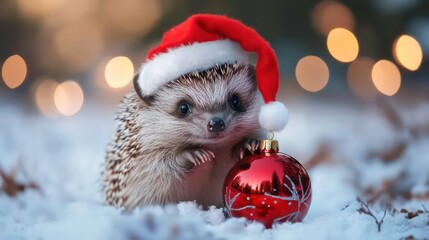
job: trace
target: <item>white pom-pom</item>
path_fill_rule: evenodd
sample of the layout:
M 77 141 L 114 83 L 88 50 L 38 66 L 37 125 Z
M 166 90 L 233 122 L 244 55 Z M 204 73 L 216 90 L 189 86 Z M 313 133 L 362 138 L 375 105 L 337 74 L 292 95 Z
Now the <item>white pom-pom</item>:
M 281 131 L 287 125 L 289 117 L 289 114 L 287 109 L 283 103 L 276 101 L 268 103 L 262 106 L 260 111 L 259 114 L 259 122 L 262 128 L 272 131 Z

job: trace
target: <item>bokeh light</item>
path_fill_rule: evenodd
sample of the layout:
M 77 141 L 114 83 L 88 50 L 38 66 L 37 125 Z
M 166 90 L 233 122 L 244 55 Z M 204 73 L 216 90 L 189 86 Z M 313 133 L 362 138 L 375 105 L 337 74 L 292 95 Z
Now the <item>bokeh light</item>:
M 8 87 L 12 89 L 19 87 L 24 81 L 26 77 L 27 73 L 27 66 L 24 60 L 21 56 L 17 55 L 14 55 L 7 58 L 2 67 L 2 76 L 3 80 Z
M 412 37 L 408 35 L 402 35 L 396 40 L 394 44 L 393 51 L 396 61 L 400 64 L 405 68 L 409 70 L 414 71 L 418 69 L 422 61 L 423 56 L 422 49 L 420 45 L 417 40 Z
M 84 101 L 84 97 L 83 92 L 79 84 L 74 81 L 67 81 L 60 84 L 56 87 L 54 95 L 54 99 L 55 105 L 58 111 L 65 116 L 70 116 L 76 114 L 80 110 L 82 106 Z
M 372 71 L 372 79 L 375 86 L 380 92 L 388 96 L 392 96 L 399 90 L 401 83 L 401 76 L 399 70 L 394 63 L 387 60 L 380 60 L 373 66 Z
M 55 32 L 53 42 L 56 50 L 59 56 L 70 71 L 75 72 L 81 72 L 86 70 L 94 64 L 103 47 L 104 42 L 103 39 L 102 34 L 98 26 L 94 23 L 87 21 L 83 21 L 64 27 Z
M 129 84 L 133 78 L 134 72 L 134 67 L 130 59 L 126 57 L 122 56 L 118 56 L 113 58 L 107 63 L 105 71 L 105 75 L 106 81 L 110 87 L 115 88 L 120 88 L 125 86 Z
M 336 28 L 329 32 L 327 39 L 327 46 L 330 53 L 333 57 L 339 61 L 344 62 L 350 62 L 356 59 L 359 51 L 359 47 L 358 42 L 356 38 L 353 33 L 346 29 L 342 28 Z
M 352 92 L 358 97 L 365 100 L 370 100 L 375 98 L 378 94 L 378 93 L 372 81 L 371 75 L 373 66 L 374 66 L 375 62 L 374 60 L 368 57 L 359 57 L 349 65 L 347 72 L 347 76 L 348 84 Z
M 40 112 L 49 117 L 56 117 L 58 116 L 58 112 L 55 105 L 54 100 L 54 95 L 56 88 L 59 84 L 57 82 L 51 79 L 43 79 L 41 80 L 40 80 L 36 87 L 35 94 L 35 101 L 37 106 L 40 111 Z
M 36 0 L 38 1 L 32 0 L 17 0 L 17 4 L 20 10 L 24 15 L 32 17 L 35 17 L 44 15 L 57 9 L 64 1 L 65 0 Z
M 114 26 L 113 30 L 120 30 L 121 33 L 127 33 L 131 35 L 143 35 L 150 31 L 155 25 L 161 16 L 161 10 L 160 1 L 156 0 L 147 0 L 143 1 L 139 0 L 109 0 L 104 2 L 104 7 L 109 24 Z
M 299 60 L 297 64 L 295 73 L 297 80 L 301 87 L 308 91 L 312 92 L 316 92 L 321 90 L 327 85 L 329 78 L 329 70 L 327 64 L 320 58 L 316 56 L 306 56 Z
M 349 30 L 353 31 L 355 24 L 355 20 L 353 14 L 349 8 L 340 2 L 328 0 L 319 2 L 314 8 L 311 13 L 311 20 L 312 24 L 316 30 L 325 35 L 327 35 L 332 29 L 341 27 Z

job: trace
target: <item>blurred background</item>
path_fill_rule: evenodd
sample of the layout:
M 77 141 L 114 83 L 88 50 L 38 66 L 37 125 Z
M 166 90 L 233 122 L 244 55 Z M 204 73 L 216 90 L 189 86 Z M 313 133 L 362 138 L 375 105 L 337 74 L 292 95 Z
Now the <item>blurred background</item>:
M 118 227 L 108 208 L 103 207 L 99 178 L 107 144 L 115 128 L 114 117 L 121 97 L 133 87 L 131 81 L 150 48 L 158 44 L 164 32 L 195 13 L 225 14 L 254 28 L 271 43 L 277 54 L 280 66 L 281 82 L 278 97 L 289 108 L 291 117 L 287 129 L 275 135 L 280 141 L 280 150 L 295 157 L 305 165 L 311 177 L 313 192 L 312 206 L 304 224 L 288 225 L 292 228 L 304 227 L 301 233 L 313 232 L 328 239 L 341 237 L 353 239 L 364 234 L 374 234 L 367 239 L 427 239 L 429 193 L 429 0 L 299 0 L 266 1 L 254 0 L 72 0 L 0 0 L 0 233 L 13 234 L 3 239 L 33 239 L 51 233 L 55 236 L 94 236 L 91 231 L 100 229 L 100 233 L 129 230 Z M 378 235 L 366 205 L 361 201 L 355 202 L 358 195 L 379 214 L 387 213 L 383 235 Z M 118 213 L 123 225 L 141 227 L 131 224 Z M 342 235 L 329 235 L 332 229 L 343 231 Z
M 194 13 L 210 13 L 225 14 L 253 27 L 270 42 L 278 55 L 282 80 L 279 98 L 289 103 L 299 99 L 338 100 L 371 105 L 377 98 L 386 96 L 405 103 L 413 103 L 428 99 L 429 77 L 429 2 L 422 0 L 383 0 L 337 1 L 333 0 L 315 1 L 250 1 L 148 0 L 3 0 L 0 9 L 0 62 L 1 70 L 0 93 L 1 105 L 19 105 L 30 114 L 41 114 L 50 118 L 69 117 L 77 114 L 88 105 L 92 104 L 114 109 L 121 97 L 131 87 L 131 80 L 150 48 L 159 43 L 164 31 L 179 23 Z

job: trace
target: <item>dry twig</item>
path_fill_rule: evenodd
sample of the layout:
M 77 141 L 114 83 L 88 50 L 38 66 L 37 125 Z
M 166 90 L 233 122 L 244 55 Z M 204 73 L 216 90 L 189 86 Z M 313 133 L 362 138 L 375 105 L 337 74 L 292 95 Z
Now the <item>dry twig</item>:
M 1 168 L 0 171 L 0 179 L 2 180 L 2 184 L 0 186 L 0 193 L 3 192 L 7 194 L 8 196 L 13 197 L 20 192 L 22 192 L 26 190 L 27 189 L 39 189 L 39 186 L 35 183 L 31 182 L 27 184 L 23 184 L 18 182 L 14 179 L 14 173 L 13 173 L 9 175 L 5 173 Z
M 385 98 L 379 98 L 376 104 L 387 120 L 398 130 L 406 130 L 406 128 L 404 123 L 400 115 L 393 105 L 391 101 L 389 99 Z
M 379 221 L 378 219 L 372 212 L 369 207 L 363 200 L 358 197 L 357 200 L 357 201 L 361 203 L 362 207 L 359 209 L 358 210 L 359 213 L 368 215 L 370 216 L 374 219 L 377 226 L 378 232 L 382 231 L 381 230 L 381 226 L 383 222 L 387 212 L 388 207 L 385 208 L 383 216 Z
M 314 154 L 305 164 L 306 169 L 310 169 L 320 164 L 325 163 L 333 162 L 334 161 L 332 155 L 332 150 L 329 145 L 329 144 L 325 142 L 320 145 L 318 149 Z
M 399 212 L 405 214 L 405 216 L 407 219 L 411 219 L 416 217 L 425 212 L 422 210 L 418 210 L 414 212 L 413 211 L 409 211 L 406 209 L 402 208 Z
M 409 131 L 409 130 L 404 123 L 398 111 L 391 102 L 384 98 L 377 101 L 377 105 L 383 115 L 390 124 L 396 129 L 399 134 L 405 131 Z M 397 141 L 396 145 L 384 152 L 379 154 L 379 157 L 385 162 L 389 162 L 396 161 L 405 151 L 408 146 L 409 142 L 407 141 Z
M 422 207 L 425 213 L 429 213 L 429 212 L 425 206 L 426 205 L 422 204 Z

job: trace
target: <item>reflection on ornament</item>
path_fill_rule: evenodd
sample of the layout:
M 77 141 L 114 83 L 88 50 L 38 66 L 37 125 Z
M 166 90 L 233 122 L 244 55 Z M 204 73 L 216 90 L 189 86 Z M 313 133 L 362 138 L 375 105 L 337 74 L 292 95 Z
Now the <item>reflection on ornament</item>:
M 260 146 L 260 153 L 256 155 L 252 155 L 238 162 L 230 171 L 226 177 L 223 190 L 224 200 L 224 204 L 227 214 L 234 217 L 244 217 L 250 220 L 255 220 L 261 222 L 268 228 L 275 224 L 287 221 L 292 222 L 298 222 L 303 220 L 309 208 L 311 201 L 311 186 L 310 179 L 307 172 L 299 162 L 292 157 L 282 153 L 278 153 L 278 143 L 274 140 L 262 140 Z

